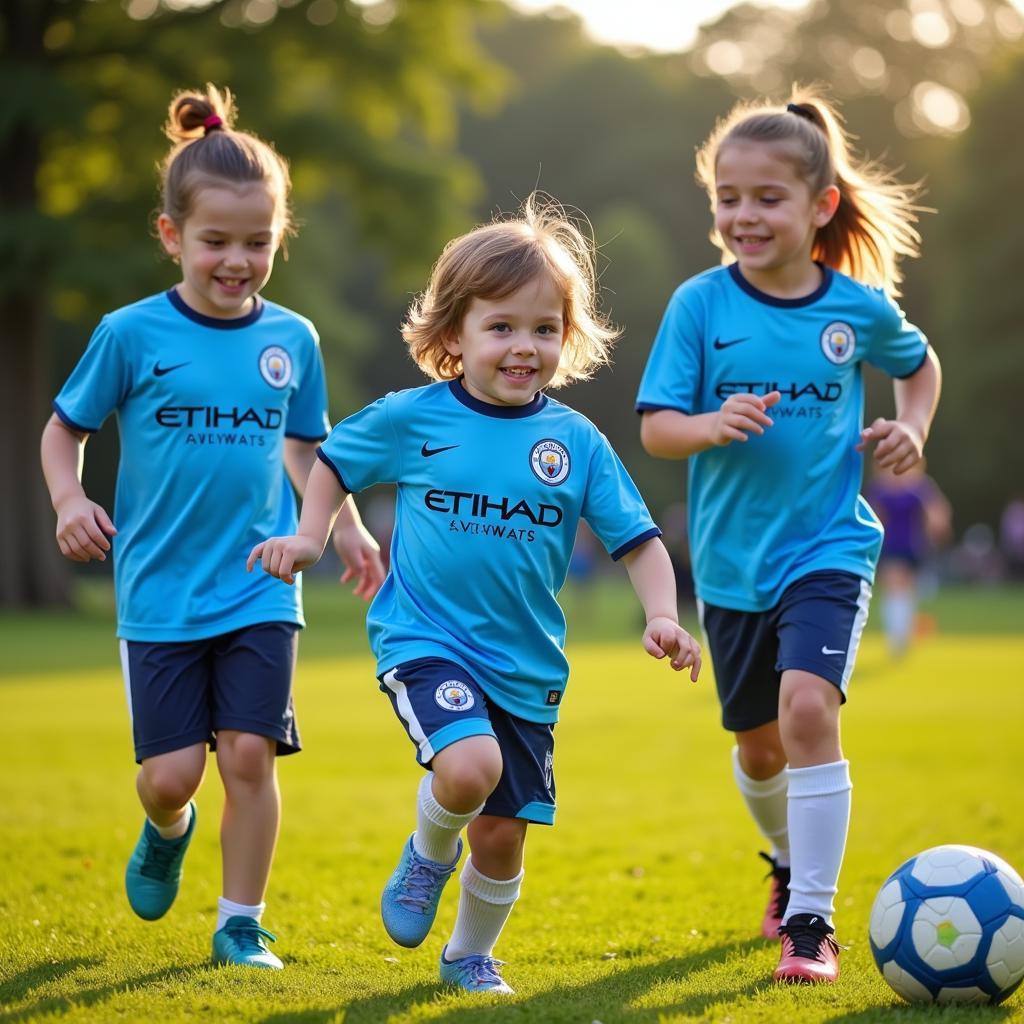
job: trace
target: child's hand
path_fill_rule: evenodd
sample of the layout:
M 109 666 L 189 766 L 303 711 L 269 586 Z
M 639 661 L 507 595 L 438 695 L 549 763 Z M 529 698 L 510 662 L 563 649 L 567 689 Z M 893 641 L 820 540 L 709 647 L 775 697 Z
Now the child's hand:
M 353 593 L 367 601 L 373 598 L 381 586 L 386 574 L 380 554 L 379 546 L 370 533 L 361 525 L 336 526 L 333 532 L 334 547 L 346 569 L 339 580 L 343 584 L 355 579 L 356 583 Z
M 901 420 L 880 418 L 861 431 L 861 441 L 855 446 L 857 451 L 866 451 L 871 444 L 875 443 L 873 458 L 878 467 L 892 470 L 897 475 L 904 473 L 922 459 L 924 441 L 919 431 L 911 425 Z
M 248 572 L 252 571 L 257 561 L 261 561 L 264 571 L 290 585 L 294 584 L 294 574 L 311 566 L 318 561 L 322 553 L 314 541 L 302 534 L 282 537 L 274 537 L 254 546 L 248 557 L 246 567 Z
M 655 617 L 648 624 L 643 637 L 644 647 L 651 656 L 659 659 L 669 656 L 672 669 L 679 671 L 689 666 L 691 681 L 697 681 L 701 665 L 701 649 L 697 641 L 675 621 L 666 617 Z
M 715 446 L 724 446 L 733 441 L 747 442 L 749 433 L 763 435 L 765 429 L 773 425 L 773 421 L 767 414 L 766 410 L 777 404 L 781 397 L 780 391 L 772 391 L 763 396 L 750 393 L 738 393 L 729 396 L 715 415 L 711 428 L 711 440 Z
M 70 560 L 84 563 L 94 560 L 104 561 L 111 546 L 109 538 L 115 535 L 117 531 L 105 510 L 81 493 L 70 498 L 57 508 L 57 517 L 56 537 L 61 553 Z

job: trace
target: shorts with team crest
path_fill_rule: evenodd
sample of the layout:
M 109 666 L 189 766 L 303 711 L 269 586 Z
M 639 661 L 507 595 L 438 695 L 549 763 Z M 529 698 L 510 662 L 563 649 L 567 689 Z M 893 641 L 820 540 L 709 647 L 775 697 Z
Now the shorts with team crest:
M 846 571 L 811 572 L 788 586 L 775 606 L 763 612 L 746 612 L 698 602 L 700 620 L 711 655 L 725 729 L 734 732 L 747 731 L 777 720 L 782 672 L 789 670 L 803 670 L 822 677 L 837 687 L 844 703 L 868 612 L 871 588 L 867 580 Z
M 402 663 L 380 676 L 380 690 L 389 696 L 396 713 L 417 749 L 417 761 L 428 769 L 439 750 L 468 737 L 482 735 L 493 736 L 499 744 L 504 770 L 497 786 L 484 804 L 482 814 L 521 819 L 542 824 L 553 824 L 556 809 L 553 770 L 554 724 L 527 721 L 510 714 L 488 698 L 473 676 L 462 667 L 442 658 L 426 657 Z

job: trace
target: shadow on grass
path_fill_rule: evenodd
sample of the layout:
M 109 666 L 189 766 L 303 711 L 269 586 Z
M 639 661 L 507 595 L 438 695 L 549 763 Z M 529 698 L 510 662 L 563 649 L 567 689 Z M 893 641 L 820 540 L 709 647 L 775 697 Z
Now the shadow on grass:
M 881 1005 L 851 1013 L 843 1013 L 827 1018 L 828 1024 L 875 1024 L 879 1022 L 924 1022 L 928 1024 L 954 1024 L 970 1024 L 975 1021 L 979 1024 L 996 1024 L 1001 1021 L 1018 1019 L 1019 1007 L 1003 1006 L 950 1004 L 942 1006 L 925 1003 L 917 1005 Z
M 52 1014 L 57 1015 L 76 1009 L 93 1006 L 116 994 L 150 984 L 157 983 L 195 974 L 196 964 L 169 968 L 129 978 L 114 984 L 76 990 L 73 995 L 45 997 L 21 1009 L 16 1010 L 0 1009 L 0 1024 L 11 1024 Z M 103 961 L 92 958 L 74 958 L 53 963 L 47 962 L 27 969 L 0 988 L 0 1000 L 3 1004 L 29 996 L 32 991 L 44 985 L 60 980 L 82 967 L 92 967 Z
M 745 941 L 705 949 L 685 957 L 676 957 L 641 966 L 614 969 L 598 980 L 506 1002 L 501 996 L 469 996 L 456 993 L 451 998 L 470 1000 L 475 1005 L 458 1005 L 429 1019 L 447 1024 L 480 1021 L 514 1021 L 577 1022 L 615 1015 L 610 1019 L 653 1024 L 672 1012 L 701 1013 L 708 1004 L 751 995 L 762 987 L 760 982 L 709 994 L 697 994 L 669 1005 L 636 1009 L 628 1004 L 647 995 L 653 986 L 724 961 L 734 951 L 752 947 Z M 344 1024 L 377 1024 L 394 1014 L 410 1010 L 416 1005 L 433 1000 L 444 991 L 435 984 L 413 986 L 399 993 L 353 1001 L 344 1009 Z M 269 1024 L 270 1018 L 259 1023 Z

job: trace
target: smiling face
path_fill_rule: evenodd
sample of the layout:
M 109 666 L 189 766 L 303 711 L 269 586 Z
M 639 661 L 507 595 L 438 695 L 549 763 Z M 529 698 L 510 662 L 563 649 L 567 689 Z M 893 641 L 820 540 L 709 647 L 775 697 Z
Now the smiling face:
M 813 289 L 818 281 L 818 273 L 811 258 L 816 232 L 832 218 L 838 205 L 839 191 L 832 185 L 815 194 L 797 173 L 795 161 L 788 156 L 784 146 L 736 139 L 724 144 L 719 152 L 715 172 L 715 225 L 726 247 L 736 258 L 745 278 L 761 290 L 778 295 L 799 294 Z
M 476 297 L 471 300 L 462 321 L 457 336 L 446 341 L 444 346 L 451 354 L 461 358 L 466 390 L 474 397 L 489 404 L 515 406 L 527 404 L 551 381 L 558 368 L 565 334 L 563 295 L 546 272 L 506 296 L 494 299 Z
M 167 252 L 181 263 L 183 278 L 177 292 L 190 308 L 206 316 L 228 319 L 244 316 L 252 309 L 253 297 L 269 279 L 280 238 L 280 226 L 275 196 L 265 183 L 258 183 L 237 187 L 226 184 L 208 184 L 197 189 L 191 210 L 181 226 L 164 213 L 157 222 L 160 238 Z

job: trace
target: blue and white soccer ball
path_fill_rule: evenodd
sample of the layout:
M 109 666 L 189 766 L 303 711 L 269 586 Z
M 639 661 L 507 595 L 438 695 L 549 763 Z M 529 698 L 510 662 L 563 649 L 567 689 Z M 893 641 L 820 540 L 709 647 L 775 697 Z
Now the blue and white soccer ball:
M 970 846 L 946 845 L 926 850 L 902 864 L 883 885 L 874 902 L 869 923 L 870 945 L 878 968 L 893 989 L 909 1002 L 966 1003 L 997 1003 L 1007 998 L 1024 980 L 1024 882 L 1014 869 L 994 854 Z

